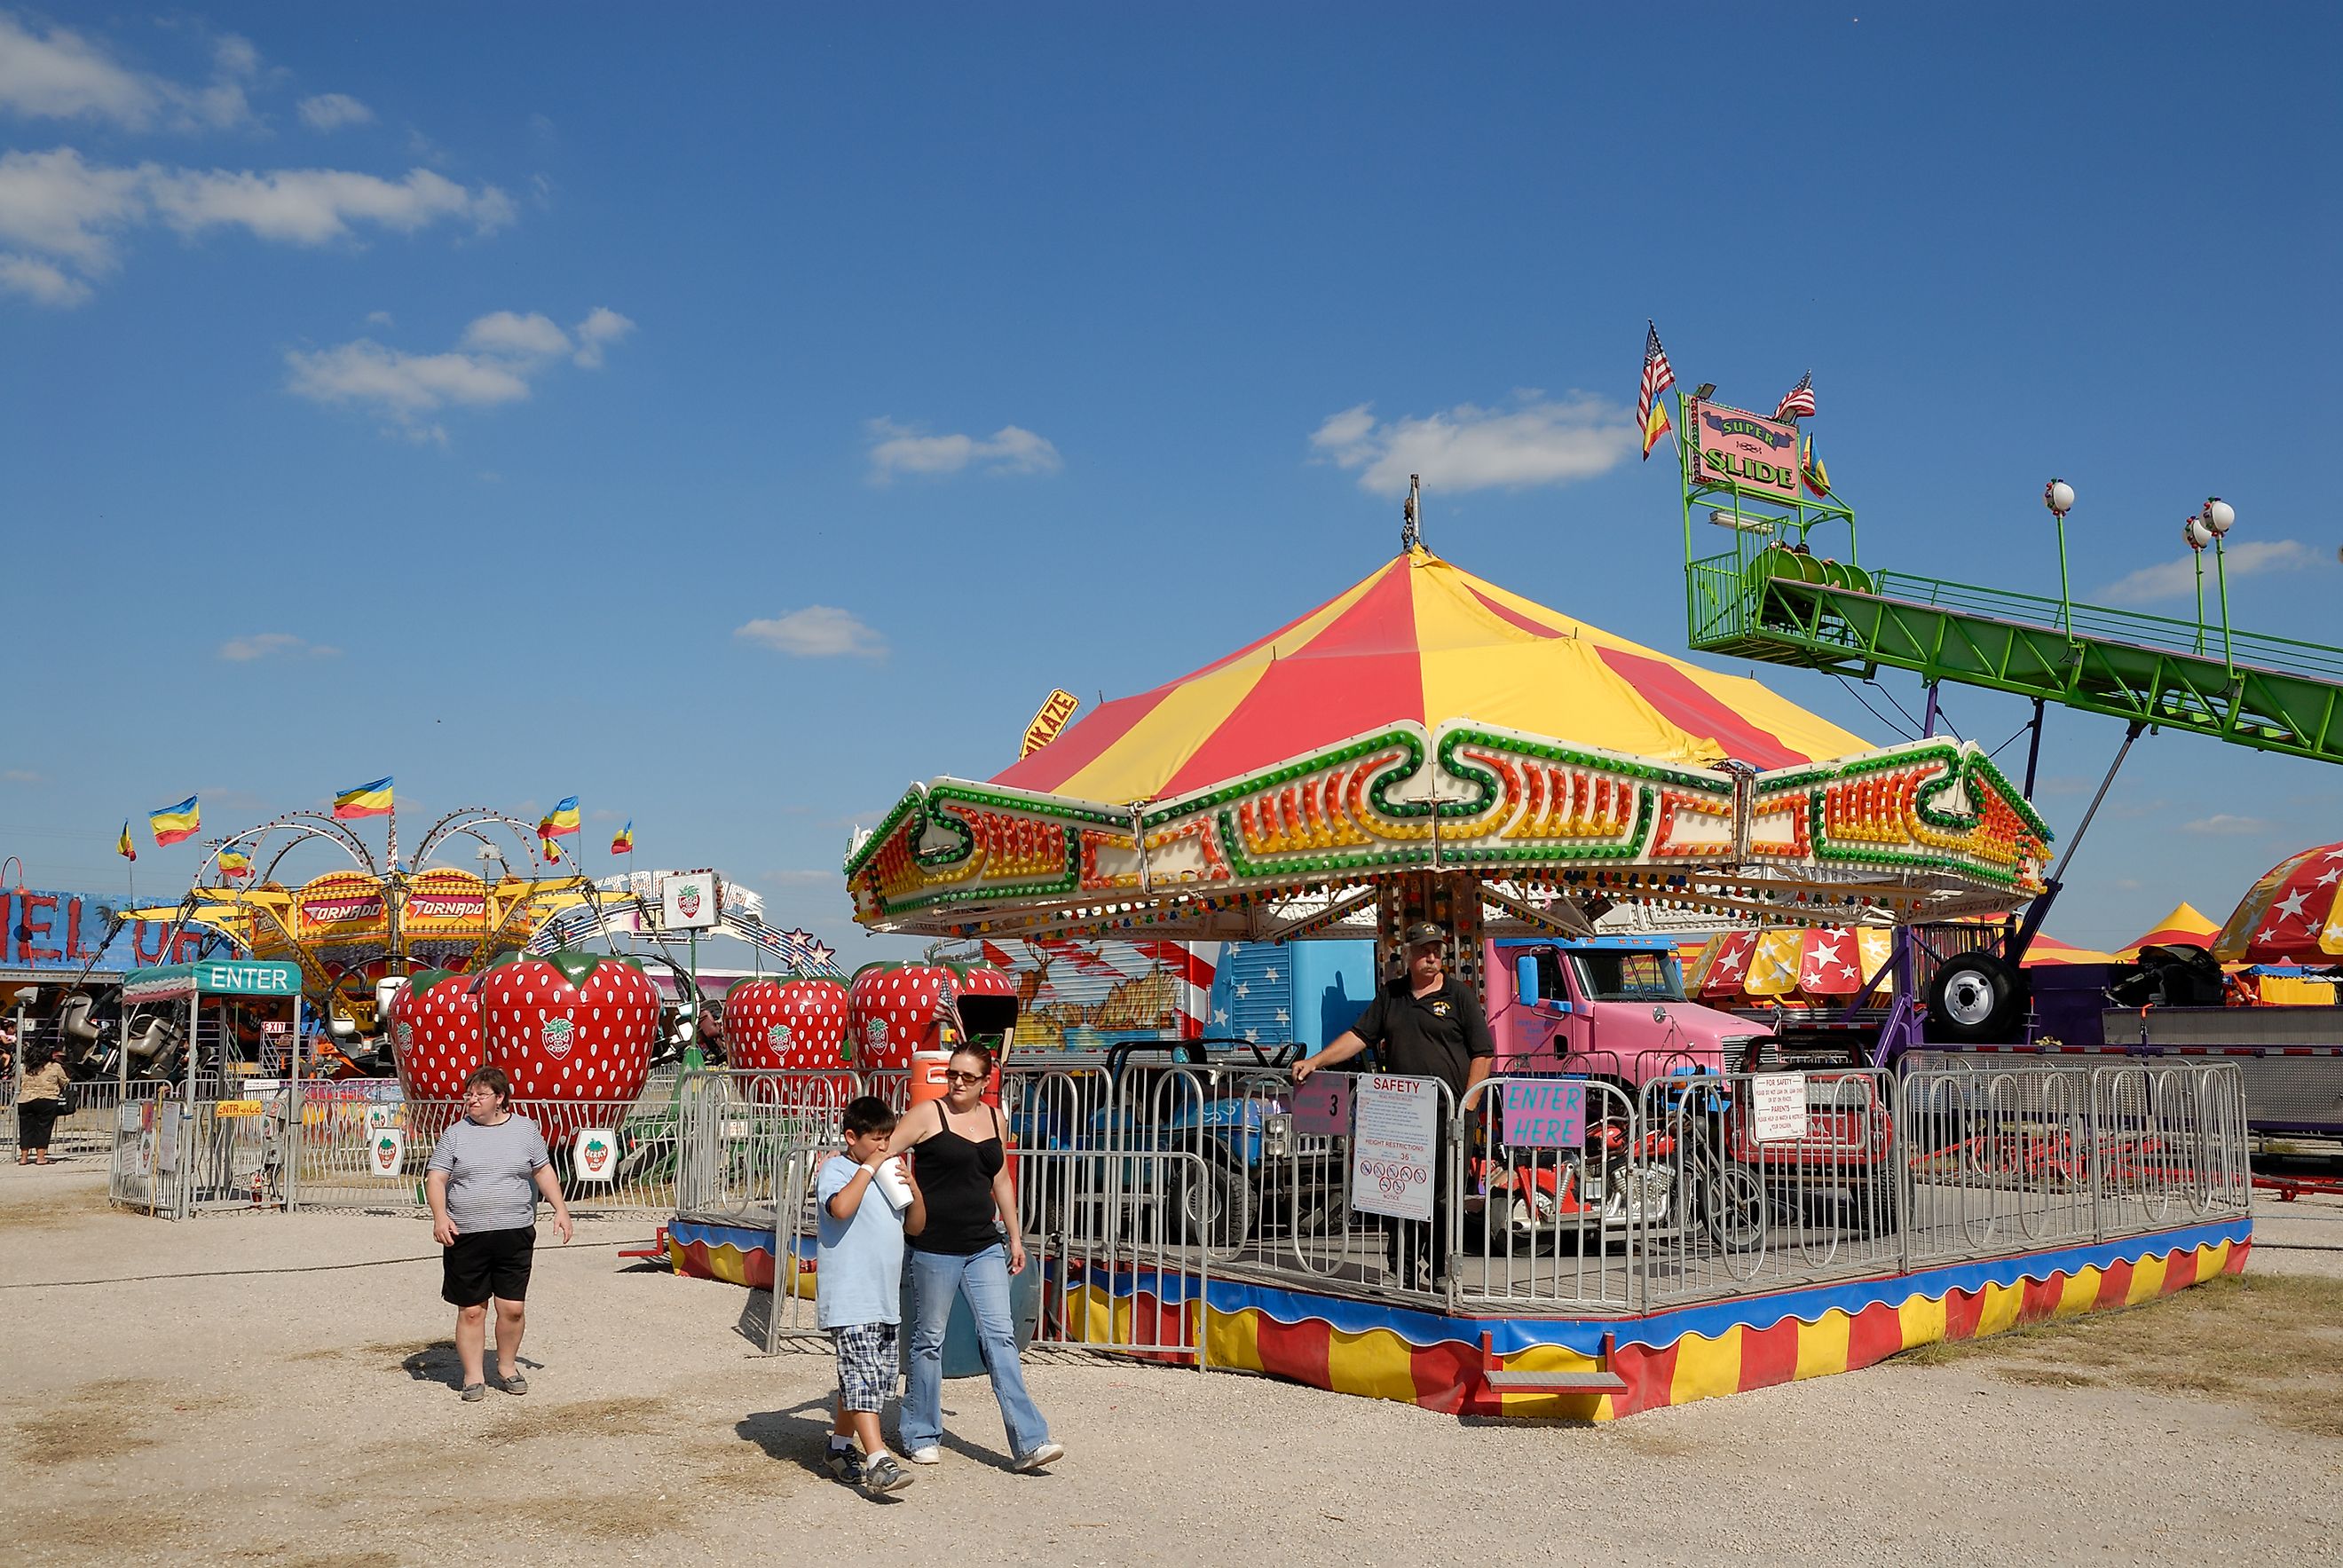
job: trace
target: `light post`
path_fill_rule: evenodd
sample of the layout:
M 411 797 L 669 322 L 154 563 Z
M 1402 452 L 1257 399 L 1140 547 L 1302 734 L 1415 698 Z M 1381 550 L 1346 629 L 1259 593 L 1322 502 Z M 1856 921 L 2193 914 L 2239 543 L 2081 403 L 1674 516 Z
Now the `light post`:
M 2194 557 L 2197 618 L 2197 633 L 2195 651 L 2201 655 L 2204 650 L 2204 605 L 2202 588 L 2202 553 L 2216 538 L 2200 516 L 2192 515 L 2184 521 L 2183 536 Z
M 492 845 L 484 843 L 478 852 L 477 858 L 480 865 L 483 901 L 483 938 L 478 959 L 479 968 L 486 970 L 495 928 L 491 914 L 493 885 L 488 879 L 488 868 L 493 862 L 505 875 L 509 875 L 509 868 L 498 849 Z
M 2044 498 L 2046 506 L 2052 513 L 2056 521 L 2061 577 L 2061 613 L 2062 628 L 2071 641 L 2071 598 L 2068 582 L 2068 567 L 2063 530 L 2064 518 L 2075 503 L 2075 493 L 2071 486 L 2055 477 L 2046 485 Z
M 2225 668 L 2227 678 L 2234 684 L 2236 678 L 2226 586 L 2224 540 L 2234 523 L 2234 509 L 2218 497 L 2207 498 L 2200 515 L 2203 525 L 2212 537 L 2217 566 L 2217 580 L 2223 632 Z

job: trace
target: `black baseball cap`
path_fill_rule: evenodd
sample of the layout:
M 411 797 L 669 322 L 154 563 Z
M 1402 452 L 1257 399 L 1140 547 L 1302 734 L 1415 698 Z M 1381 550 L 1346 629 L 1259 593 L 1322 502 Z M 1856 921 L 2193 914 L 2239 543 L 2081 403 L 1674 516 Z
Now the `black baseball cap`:
M 1403 947 L 1410 950 L 1428 944 L 1445 944 L 1449 934 L 1439 925 L 1430 922 L 1420 922 L 1407 927 L 1403 935 Z

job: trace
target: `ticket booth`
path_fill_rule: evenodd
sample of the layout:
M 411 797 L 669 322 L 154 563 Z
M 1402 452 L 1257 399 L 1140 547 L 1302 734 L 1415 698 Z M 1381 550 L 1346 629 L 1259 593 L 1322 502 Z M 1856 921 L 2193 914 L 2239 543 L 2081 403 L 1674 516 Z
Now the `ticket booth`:
M 109 1179 L 109 1201 L 166 1218 L 183 1219 L 206 1211 L 287 1207 L 296 1180 L 292 1129 L 298 1088 L 302 977 L 298 964 L 279 960 L 219 960 L 136 970 L 125 980 L 117 1081 L 123 1093 L 116 1115 Z M 159 1086 L 152 1098 L 136 1100 L 128 1091 L 134 1070 Z

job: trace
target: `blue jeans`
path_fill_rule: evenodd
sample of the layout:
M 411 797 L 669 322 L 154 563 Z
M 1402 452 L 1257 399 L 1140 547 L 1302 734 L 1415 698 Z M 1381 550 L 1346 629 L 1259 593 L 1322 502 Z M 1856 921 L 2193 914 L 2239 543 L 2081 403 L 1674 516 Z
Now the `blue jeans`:
M 910 1251 L 916 1320 L 911 1331 L 909 1387 L 900 1416 L 900 1440 L 906 1451 L 938 1445 L 942 1435 L 941 1387 L 942 1348 L 955 1297 L 965 1296 L 977 1327 L 980 1352 L 1004 1421 L 1013 1456 L 1021 1457 L 1049 1441 L 1048 1424 L 1028 1392 L 1016 1351 L 1005 1248 L 999 1243 L 968 1257 Z

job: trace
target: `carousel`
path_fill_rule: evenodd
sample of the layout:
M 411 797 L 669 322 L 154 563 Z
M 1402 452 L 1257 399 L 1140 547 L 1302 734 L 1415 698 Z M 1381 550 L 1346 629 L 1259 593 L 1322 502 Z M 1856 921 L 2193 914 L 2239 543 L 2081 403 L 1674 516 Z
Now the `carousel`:
M 1407 926 L 1430 920 L 1446 932 L 1450 972 L 1503 998 L 1512 976 L 1482 974 L 1489 938 L 1585 937 L 1616 905 L 1703 915 L 1745 928 L 1889 930 L 2006 917 L 2045 892 L 2051 829 L 1979 746 L 1945 737 L 1877 749 L 1757 683 L 1676 659 L 1508 590 L 1423 548 L 1411 506 L 1398 557 L 1263 638 L 1156 689 L 1109 702 L 993 777 L 915 782 L 844 861 L 855 917 L 868 930 L 995 944 L 1087 939 L 1276 942 L 1373 935 L 1386 963 Z M 1201 1271 L 1162 1254 L 1145 1263 L 1076 1254 L 1082 1217 L 1036 1232 L 1061 1249 L 1043 1261 L 1059 1333 L 1446 1410 L 1602 1418 L 1870 1362 L 1909 1345 L 2030 1322 L 2042 1290 L 2075 1297 L 2148 1257 L 2170 1288 L 2235 1262 L 2231 1232 L 2128 1241 L 2122 1258 L 2026 1252 L 1955 1271 L 1904 1261 L 1901 1220 L 1822 1233 L 1872 1260 L 1854 1282 L 1784 1267 L 1776 1292 L 1683 1296 L 1666 1249 L 1707 1256 L 1690 1197 L 1674 1221 L 1624 1253 L 1558 1249 L 1549 1297 L 1508 1296 L 1525 1265 L 1494 1251 L 1450 1256 L 1467 1279 L 1446 1295 L 1393 1295 L 1392 1253 L 1319 1270 L 1293 1263 L 1323 1244 L 1298 1199 L 1279 1238 Z M 1366 1140 L 1370 1095 L 1379 1116 L 1427 1081 L 1375 1073 L 1332 1096 L 1273 1098 L 1298 1134 Z M 1584 1277 L 1626 1266 L 1662 1269 L 1644 1312 L 1584 1311 Z M 1468 1102 L 1444 1134 L 1462 1161 L 1480 1147 Z M 1526 1107 L 1547 1087 L 1508 1081 L 1500 1098 L 1510 1141 L 1517 1088 Z M 1741 1112 L 1690 1092 L 1674 1101 L 1685 1119 Z M 1081 1161 L 1054 1147 L 1028 1158 Z

